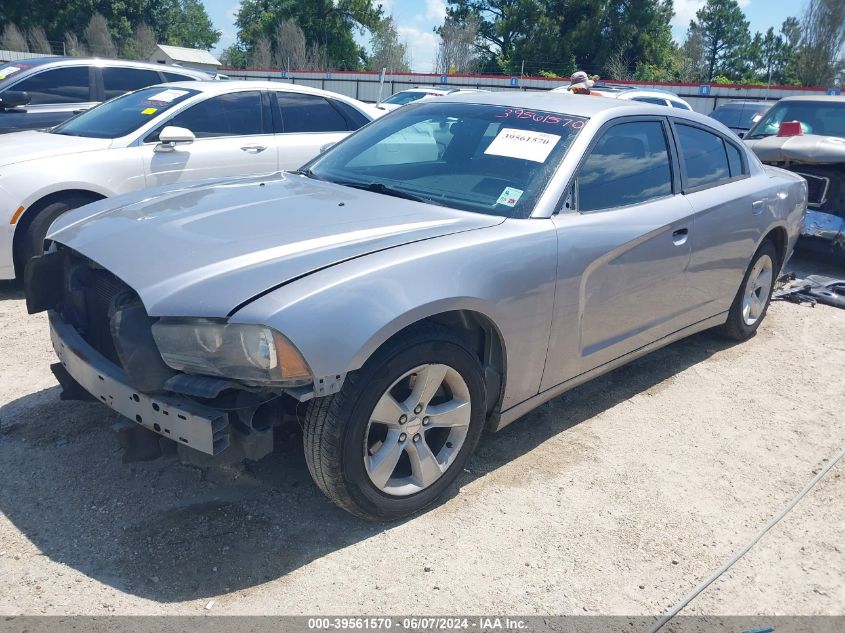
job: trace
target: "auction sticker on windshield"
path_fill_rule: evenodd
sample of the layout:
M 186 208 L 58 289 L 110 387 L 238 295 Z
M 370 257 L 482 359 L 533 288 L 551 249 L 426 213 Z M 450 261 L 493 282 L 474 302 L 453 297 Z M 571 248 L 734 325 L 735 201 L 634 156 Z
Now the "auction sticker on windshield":
M 496 137 L 485 150 L 484 154 L 529 160 L 540 163 L 544 163 L 561 137 L 558 135 L 541 132 L 511 128 L 502 128 Z
M 4 69 L 0 70 L 0 80 L 4 80 L 4 79 L 21 70 L 21 68 L 16 66 L 9 66 Z
M 150 101 L 169 103 L 180 97 L 181 97 L 189 93 L 185 90 L 167 89 L 149 97 L 147 100 Z
M 502 204 L 513 208 L 517 203 L 524 192 L 522 190 L 511 187 L 506 187 L 497 200 L 497 204 Z

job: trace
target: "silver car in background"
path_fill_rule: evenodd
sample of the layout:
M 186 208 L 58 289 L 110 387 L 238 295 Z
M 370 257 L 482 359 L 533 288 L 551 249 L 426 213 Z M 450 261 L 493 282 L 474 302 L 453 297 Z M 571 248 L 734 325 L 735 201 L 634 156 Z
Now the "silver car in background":
M 95 203 L 60 217 L 48 235 L 49 254 L 33 259 L 26 270 L 27 306 L 32 313 L 48 309 L 53 344 L 61 362 L 53 368 L 67 392 L 79 386 L 143 427 L 176 441 L 184 455 L 193 450 L 224 458 L 260 457 L 272 450 L 273 425 L 291 415 L 303 415 L 305 456 L 314 481 L 332 501 L 359 516 L 378 520 L 405 516 L 432 504 L 456 479 L 485 429 L 497 430 L 568 389 L 685 336 L 716 326 L 737 341 L 752 337 L 764 317 L 778 272 L 793 250 L 808 197 L 801 177 L 762 165 L 728 129 L 701 114 L 628 101 L 544 93 L 509 92 L 445 97 L 404 107 L 359 130 L 298 171 L 270 177 L 176 186 Z

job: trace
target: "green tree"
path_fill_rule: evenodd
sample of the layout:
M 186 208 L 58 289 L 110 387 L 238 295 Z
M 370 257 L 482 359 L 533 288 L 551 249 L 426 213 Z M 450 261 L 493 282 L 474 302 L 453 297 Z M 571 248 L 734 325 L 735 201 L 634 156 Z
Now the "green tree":
M 670 26 L 673 10 L 672 0 L 448 0 L 448 18 L 462 25 L 475 18 L 479 23 L 477 45 L 481 57 L 487 60 L 487 66 L 497 68 L 504 72 L 516 74 L 524 67 L 528 74 L 542 70 L 564 76 L 570 74 L 576 65 L 591 72 L 602 72 L 612 68 L 615 74 L 630 74 L 638 64 L 665 65 L 674 51 Z M 620 68 L 620 61 L 624 61 L 625 69 Z
M 137 26 L 143 22 L 150 26 L 159 42 L 202 48 L 209 48 L 215 45 L 221 34 L 213 26 L 200 0 L 63 0 L 59 3 L 54 0 L 0 0 L 0 24 L 14 22 L 25 31 L 38 27 L 43 28 L 50 41 L 61 41 L 68 33 L 81 35 L 95 14 L 103 15 L 112 40 L 121 47 L 132 37 Z
M 843 47 L 845 47 L 845 2 L 841 0 L 810 0 L 805 7 L 801 25 L 802 34 L 796 56 L 794 70 L 803 85 L 812 86 L 829 86 L 837 80 L 845 67 L 843 59 Z
M 250 52 L 262 35 L 272 39 L 279 23 L 292 18 L 302 30 L 310 48 L 317 47 L 320 52 L 320 57 L 327 58 L 334 67 L 360 68 L 365 54 L 356 43 L 353 36 L 355 31 L 373 30 L 378 27 L 382 17 L 382 9 L 371 0 L 242 0 L 236 19 L 239 43 L 245 51 Z
M 389 16 L 384 18 L 378 27 L 374 29 L 370 43 L 371 51 L 367 61 L 367 69 L 373 71 L 381 71 L 384 67 L 389 72 L 393 73 L 410 72 L 410 60 L 406 44 L 401 41 L 393 18 Z
M 705 80 L 712 81 L 715 76 L 720 75 L 735 77 L 742 73 L 743 58 L 751 44 L 749 24 L 736 0 L 707 0 L 706 5 L 696 13 L 696 18 L 690 23 L 690 34 L 696 32 L 701 35 L 705 51 L 707 68 Z

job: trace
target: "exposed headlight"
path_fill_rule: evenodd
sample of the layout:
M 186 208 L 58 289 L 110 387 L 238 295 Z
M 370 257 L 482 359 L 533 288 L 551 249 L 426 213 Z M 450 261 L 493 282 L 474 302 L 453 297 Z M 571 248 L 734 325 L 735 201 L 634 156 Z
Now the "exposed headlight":
M 266 326 L 242 324 L 229 324 L 206 320 L 177 321 L 161 320 L 152 325 L 152 332 L 162 358 L 167 365 L 176 370 L 194 374 L 202 374 L 223 377 L 250 383 L 296 386 L 311 383 L 310 370 L 298 350 L 280 333 Z

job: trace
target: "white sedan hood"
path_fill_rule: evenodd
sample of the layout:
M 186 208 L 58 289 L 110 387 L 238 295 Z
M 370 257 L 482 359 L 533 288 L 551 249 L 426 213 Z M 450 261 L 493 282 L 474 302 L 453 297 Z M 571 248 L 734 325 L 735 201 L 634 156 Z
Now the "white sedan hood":
M 109 149 L 112 143 L 112 139 L 99 139 L 48 133 L 40 131 L 25 131 L 0 135 L 0 167 L 27 161 L 77 153 Z

